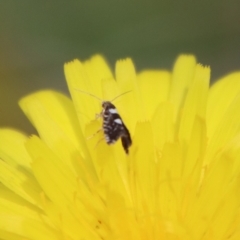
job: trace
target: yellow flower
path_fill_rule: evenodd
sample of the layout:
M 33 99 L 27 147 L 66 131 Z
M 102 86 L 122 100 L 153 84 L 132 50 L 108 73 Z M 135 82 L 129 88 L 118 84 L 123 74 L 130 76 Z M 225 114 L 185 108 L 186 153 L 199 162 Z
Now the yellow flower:
M 223 78 L 209 89 L 210 69 L 197 64 L 194 56 L 181 56 L 177 59 L 172 72 L 156 70 L 149 70 L 136 74 L 132 61 L 128 59 L 117 62 L 114 76 L 101 56 L 96 56 L 85 62 L 75 61 L 65 64 L 65 73 L 72 100 L 60 93 L 52 91 L 41 91 L 25 97 L 20 101 L 20 106 L 40 135 L 29 138 L 22 133 L 11 129 L 0 129 L 0 238 L 10 240 L 132 240 L 163 239 L 174 240 L 225 240 L 240 240 L 240 174 L 240 73 L 234 73 Z M 110 100 L 126 91 L 131 91 L 116 99 L 114 103 L 131 134 L 133 143 L 127 156 L 119 140 L 114 145 L 107 145 L 101 132 L 94 134 L 102 125 L 102 118 L 95 119 L 95 115 L 101 112 L 101 102 L 90 95 L 106 100 Z

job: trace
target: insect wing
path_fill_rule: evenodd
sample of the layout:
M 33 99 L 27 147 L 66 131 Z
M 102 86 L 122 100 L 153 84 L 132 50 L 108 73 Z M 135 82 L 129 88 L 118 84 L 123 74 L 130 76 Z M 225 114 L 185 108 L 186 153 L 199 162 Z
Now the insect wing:
M 121 138 L 122 145 L 126 153 L 128 154 L 129 152 L 128 148 L 132 145 L 132 142 L 130 134 L 128 130 L 124 124 L 124 130 L 122 135 Z
M 124 126 L 122 121 L 119 115 L 115 116 L 114 114 L 109 114 L 108 118 L 106 119 L 105 117 L 103 127 L 106 140 L 108 144 L 112 144 L 116 142 L 121 136 L 122 135 L 124 130 Z

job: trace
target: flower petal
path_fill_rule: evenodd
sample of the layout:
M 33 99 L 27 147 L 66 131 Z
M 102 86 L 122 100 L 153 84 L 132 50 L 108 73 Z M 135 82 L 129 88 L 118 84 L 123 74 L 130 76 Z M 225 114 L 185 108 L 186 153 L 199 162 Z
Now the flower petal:
M 55 232 L 51 229 L 48 228 L 50 227 L 46 227 L 44 223 L 39 220 L 39 221 L 31 219 L 28 219 L 19 215 L 13 214 L 15 215 L 0 215 L 0 228 L 8 232 L 14 231 L 12 233 L 17 234 L 22 236 L 23 238 L 21 239 L 33 239 L 40 240 L 44 239 L 49 240 L 58 240 L 59 238 Z
M 0 129 L 0 158 L 1 158 L 10 165 L 15 167 L 19 167 L 20 166 L 26 170 L 30 171 L 31 167 L 30 166 L 31 159 L 26 150 L 24 146 L 25 143 L 28 138 L 27 137 L 27 136 L 20 132 L 12 129 L 4 128 L 5 129 Z
M 148 207 L 147 212 L 151 213 L 155 212 L 156 200 L 156 193 L 154 190 L 156 189 L 157 179 L 156 169 L 157 163 L 156 163 L 153 140 L 153 135 L 151 127 L 150 122 L 139 122 L 136 127 L 136 132 L 134 136 L 135 146 L 132 151 L 135 152 L 132 161 L 131 165 L 132 169 L 131 169 L 134 174 L 135 189 L 132 189 L 132 192 L 136 194 L 132 197 L 136 207 L 141 211 Z
M 41 91 L 27 96 L 20 100 L 19 104 L 25 113 L 32 122 L 41 137 L 61 160 L 65 162 L 73 171 L 77 171 L 81 172 L 81 170 L 76 162 L 77 160 L 76 156 L 81 159 L 86 159 L 80 156 L 88 156 L 88 151 L 86 147 L 85 140 L 81 131 L 79 127 L 78 121 L 72 102 L 68 98 L 61 94 L 56 92 L 50 91 Z M 85 161 L 85 165 L 92 168 L 89 161 Z
M 90 88 L 94 90 L 95 91 L 90 93 L 95 94 L 97 94 L 95 95 L 102 98 L 104 96 L 102 91 L 101 84 L 102 80 L 113 79 L 113 76 L 111 71 L 107 64 L 105 59 L 101 56 L 100 55 L 96 55 L 91 58 L 91 59 L 84 62 L 83 65 L 86 72 L 89 80 L 89 85 L 93 88 Z
M 28 138 L 23 134 L 14 130 L 10 129 L 1 129 L 0 132 L 0 181 L 6 186 L 24 199 L 33 204 L 39 206 L 39 195 L 41 191 L 41 188 L 32 174 L 30 165 L 31 159 L 24 146 L 24 145 Z
M 127 59 L 117 61 L 115 69 L 116 79 L 117 82 L 120 89 L 120 92 L 123 93 L 127 91 L 131 91 L 130 93 L 121 98 L 121 102 L 123 105 L 127 114 L 131 119 L 130 128 L 133 133 L 134 130 L 136 125 L 136 121 L 137 119 L 142 120 L 146 119 L 142 110 L 142 101 L 138 84 L 134 65 L 131 59 L 127 58 Z
M 217 81 L 210 89 L 209 94 L 209 98 L 207 108 L 207 114 L 208 134 L 210 138 L 211 138 L 218 127 L 222 118 L 223 118 L 227 110 L 231 104 L 239 94 L 240 92 L 240 73 L 236 72 L 226 76 L 223 78 Z
M 95 226 L 97 224 L 99 215 L 96 213 L 101 206 L 99 203 L 100 198 L 94 198 L 91 193 L 87 193 L 85 189 L 79 187 L 77 179 L 72 173 L 70 169 L 61 161 L 57 157 L 41 140 L 36 137 L 33 137 L 27 142 L 26 147 L 33 159 L 33 171 L 43 190 L 54 205 L 52 208 L 47 202 L 46 211 L 54 222 L 56 222 L 63 231 L 70 236 L 76 239 L 80 232 L 82 236 L 91 237 L 89 238 L 93 239 L 94 234 L 96 238 L 97 233 L 94 232 Z M 61 218 L 58 217 L 60 213 Z
M 209 144 L 206 155 L 206 161 L 205 159 L 206 164 L 207 164 L 214 160 L 217 153 L 222 151 L 225 147 L 231 141 L 239 134 L 240 128 L 240 95 L 237 95 L 230 105 L 224 114 L 215 131 L 213 136 L 209 139 Z
M 206 108 L 208 97 L 208 92 L 210 77 L 210 70 L 208 67 L 204 67 L 198 64 L 195 69 L 195 73 L 194 75 L 193 82 L 190 84 L 188 92 L 184 103 L 183 108 L 181 115 L 181 120 L 179 128 L 179 139 L 182 141 L 188 141 L 190 137 L 195 119 L 196 115 L 202 118 L 203 119 L 205 119 L 206 112 Z
M 102 85 L 102 80 L 108 79 L 112 79 L 113 77 L 110 70 L 107 65 L 103 58 L 99 56 L 95 56 L 89 61 L 83 63 L 78 60 L 73 61 L 64 65 L 64 70 L 69 89 L 76 109 L 77 109 L 77 114 L 79 118 L 82 131 L 84 131 L 86 124 L 90 121 L 94 119 L 96 113 L 100 113 L 101 109 L 101 102 L 103 98 Z M 97 96 L 95 98 L 89 95 Z M 99 100 L 95 99 L 99 97 Z
M 146 118 L 146 119 L 150 120 L 152 117 L 158 105 L 162 102 L 167 100 L 169 94 L 170 82 L 170 78 L 171 76 L 169 72 L 165 71 L 144 71 L 138 75 L 137 74 L 137 78 L 139 86 L 143 105 L 142 106 L 143 111 Z
M 177 117 L 182 106 L 185 96 L 192 81 L 194 77 L 196 65 L 196 60 L 194 56 L 190 55 L 182 55 L 180 56 L 179 56 L 174 65 L 170 90 L 169 99 L 174 105 L 175 109 L 174 110 L 174 119 L 175 121 Z
M 127 181 L 127 174 L 128 164 L 129 160 L 124 151 L 121 145 L 121 141 L 116 142 L 114 145 L 107 145 L 101 133 L 100 133 L 88 140 L 87 143 L 91 153 L 91 156 L 99 181 L 105 185 L 105 184 L 111 189 L 117 189 L 125 198 L 126 203 L 129 204 L 131 202 L 130 198 L 129 187 Z M 96 131 L 99 127 L 98 123 L 95 121 L 86 126 L 86 135 L 91 135 L 91 133 Z
M 15 168 L 7 164 L 3 161 L 0 158 L 0 181 L 7 187 L 20 196 L 24 199 L 33 204 L 38 206 L 40 202 L 39 199 L 41 189 L 32 174 L 25 171 L 19 167 L 20 168 Z
M 162 102 L 158 107 L 156 110 L 154 115 L 152 119 L 152 129 L 154 133 L 154 138 L 155 146 L 156 146 L 158 150 L 162 150 L 163 147 L 165 143 L 173 142 L 174 141 L 175 127 L 173 123 L 173 105 L 169 102 Z
M 25 238 L 34 239 L 54 239 L 58 239 L 54 232 L 55 232 L 53 227 L 48 220 L 41 210 L 38 209 L 10 191 L 6 188 L 0 184 L 0 209 L 1 213 L 0 218 L 0 229 L 11 238 L 7 239 L 19 239 L 15 236 L 21 236 L 21 239 Z M 5 236 L 1 234 L 3 232 L 0 232 L 1 237 Z
M 47 146 L 47 145 L 34 135 L 33 137 L 26 142 L 26 147 L 33 160 L 33 171 L 38 181 L 49 198 L 59 206 L 64 206 L 69 205 L 73 203 L 74 196 L 74 192 L 76 192 L 77 183 L 75 178 L 70 169 L 61 160 L 60 162 L 58 158 Z

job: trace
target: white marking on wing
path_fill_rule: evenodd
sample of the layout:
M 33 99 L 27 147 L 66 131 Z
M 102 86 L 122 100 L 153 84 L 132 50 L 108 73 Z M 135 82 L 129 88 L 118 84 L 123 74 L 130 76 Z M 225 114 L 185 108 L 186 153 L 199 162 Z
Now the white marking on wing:
M 110 108 L 109 111 L 112 115 L 113 114 L 118 113 L 116 108 Z
M 114 122 L 118 124 L 122 124 L 122 122 L 120 118 L 116 118 L 115 120 L 114 118 Z

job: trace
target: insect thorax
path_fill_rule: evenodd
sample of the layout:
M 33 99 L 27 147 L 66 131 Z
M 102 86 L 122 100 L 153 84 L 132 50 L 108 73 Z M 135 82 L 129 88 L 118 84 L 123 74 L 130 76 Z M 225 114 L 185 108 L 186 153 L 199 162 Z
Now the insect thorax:
M 105 110 L 109 110 L 111 108 L 115 109 L 116 107 L 109 101 L 103 101 L 102 104 L 102 108 Z

